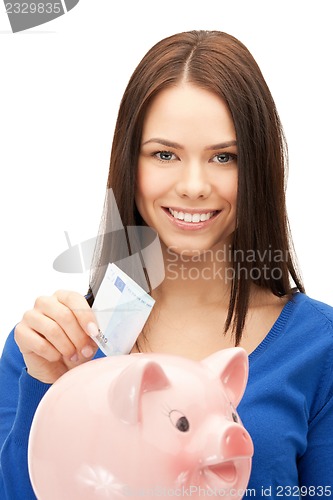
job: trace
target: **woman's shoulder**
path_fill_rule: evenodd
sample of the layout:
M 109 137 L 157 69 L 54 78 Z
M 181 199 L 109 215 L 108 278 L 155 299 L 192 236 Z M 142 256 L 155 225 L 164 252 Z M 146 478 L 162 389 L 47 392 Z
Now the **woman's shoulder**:
M 284 320 L 281 325 L 281 331 L 288 347 L 294 346 L 298 352 L 307 355 L 306 352 L 313 357 L 327 357 L 331 359 L 330 363 L 333 365 L 333 307 L 319 300 L 314 299 L 303 293 L 295 293 L 282 312 L 282 318 L 284 315 Z
M 282 355 L 284 359 L 288 358 L 288 354 L 295 357 L 297 355 L 314 357 L 318 356 L 331 357 L 333 367 L 333 307 L 328 304 L 312 298 L 305 294 L 297 291 L 289 299 L 285 301 L 283 308 L 271 329 L 265 338 L 251 354 L 251 360 L 254 361 L 257 357 L 261 357 L 263 353 L 275 357 L 280 360 Z
M 333 336 L 333 307 L 327 303 L 314 299 L 303 293 L 298 293 L 293 294 L 290 302 L 294 320 L 297 320 L 298 323 L 302 325 L 306 324 L 310 327 L 321 325 L 329 333 Z

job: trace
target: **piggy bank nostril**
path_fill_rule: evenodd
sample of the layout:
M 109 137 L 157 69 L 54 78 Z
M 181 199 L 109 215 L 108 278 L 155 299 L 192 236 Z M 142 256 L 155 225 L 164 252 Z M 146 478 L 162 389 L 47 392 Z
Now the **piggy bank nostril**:
M 235 456 L 252 456 L 252 442 L 247 432 L 243 430 L 241 426 L 235 424 L 231 424 L 231 426 L 224 435 L 222 443 L 222 452 L 225 459 L 229 459 Z

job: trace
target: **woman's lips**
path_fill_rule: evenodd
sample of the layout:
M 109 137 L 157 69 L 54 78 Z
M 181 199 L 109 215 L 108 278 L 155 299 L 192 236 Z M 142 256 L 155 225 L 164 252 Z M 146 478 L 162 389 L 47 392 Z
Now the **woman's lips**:
M 188 222 L 194 223 L 203 222 L 210 219 L 216 212 L 215 210 L 211 211 L 189 212 L 185 210 L 176 210 L 169 208 L 168 209 L 169 211 L 174 218 Z
M 198 230 L 203 228 L 209 225 L 221 212 L 220 210 L 186 209 L 176 208 L 162 207 L 164 211 L 168 217 L 177 227 L 182 228 L 188 230 Z

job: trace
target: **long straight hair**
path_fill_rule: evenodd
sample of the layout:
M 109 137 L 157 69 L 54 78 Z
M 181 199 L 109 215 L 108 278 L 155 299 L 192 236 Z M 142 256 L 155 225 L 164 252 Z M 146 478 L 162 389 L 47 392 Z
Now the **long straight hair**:
M 236 226 L 233 241 L 233 275 L 228 313 L 224 332 L 231 328 L 235 336 L 235 345 L 239 345 L 249 305 L 250 290 L 253 283 L 272 292 L 275 296 L 292 296 L 293 286 L 305 292 L 297 266 L 288 224 L 285 200 L 285 174 L 287 166 L 287 147 L 283 131 L 276 107 L 268 87 L 256 62 L 249 51 L 239 40 L 228 34 L 216 31 L 190 31 L 171 36 L 159 42 L 150 49 L 136 68 L 126 88 L 120 106 L 114 134 L 107 188 L 112 188 L 124 227 L 145 225 L 135 205 L 136 174 L 144 119 L 147 108 L 153 99 L 160 91 L 185 81 L 212 92 L 224 100 L 230 110 L 234 123 L 238 148 L 238 192 Z M 103 228 L 107 227 L 111 209 L 106 202 L 91 274 L 90 291 L 97 290 L 102 278 L 106 263 L 112 261 L 112 251 L 109 238 L 103 236 Z

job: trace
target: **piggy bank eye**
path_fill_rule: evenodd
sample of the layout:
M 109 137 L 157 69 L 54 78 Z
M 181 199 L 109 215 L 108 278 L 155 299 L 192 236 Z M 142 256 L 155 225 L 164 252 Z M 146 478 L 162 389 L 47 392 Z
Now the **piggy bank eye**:
M 188 431 L 190 426 L 188 420 L 180 411 L 176 410 L 172 410 L 169 414 L 169 417 L 172 423 L 178 430 L 182 432 L 186 432 Z
M 231 413 L 232 419 L 235 423 L 239 423 L 239 419 L 236 411 L 232 404 L 230 404 L 231 409 Z
M 234 412 L 232 412 L 232 418 L 235 423 L 238 423 L 239 422 L 237 414 Z

